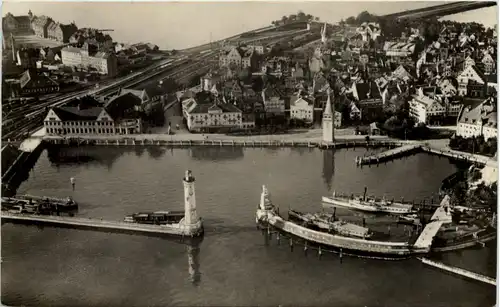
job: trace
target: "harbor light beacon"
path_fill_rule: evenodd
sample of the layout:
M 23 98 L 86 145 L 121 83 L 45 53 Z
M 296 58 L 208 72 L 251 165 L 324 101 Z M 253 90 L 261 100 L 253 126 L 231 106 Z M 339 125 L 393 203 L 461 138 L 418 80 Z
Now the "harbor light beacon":
M 184 189 L 184 193 L 185 213 L 184 222 L 186 226 L 190 226 L 196 224 L 199 220 L 197 216 L 196 209 L 195 185 L 195 179 L 190 170 L 187 170 L 183 179 Z

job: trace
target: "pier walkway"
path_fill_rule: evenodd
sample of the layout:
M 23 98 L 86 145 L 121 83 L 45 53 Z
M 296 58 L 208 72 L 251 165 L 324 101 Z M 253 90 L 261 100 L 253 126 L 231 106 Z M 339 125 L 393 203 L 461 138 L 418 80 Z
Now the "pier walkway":
M 366 165 L 379 163 L 387 161 L 410 153 L 416 151 L 421 150 L 422 146 L 421 144 L 409 144 L 399 147 L 395 148 L 372 155 L 368 156 L 360 157 L 356 157 L 356 165 Z
M 496 286 L 496 279 L 486 276 L 473 272 L 460 268 L 451 266 L 424 258 L 417 258 L 422 261 L 422 263 L 436 267 L 456 274 L 489 284 Z
M 193 228 L 185 227 L 179 224 L 169 225 L 153 225 L 129 223 L 116 221 L 107 221 L 99 219 L 58 216 L 43 216 L 28 214 L 19 214 L 15 213 L 1 212 L 1 218 L 2 222 L 24 223 L 35 224 L 44 224 L 59 227 L 68 227 L 85 229 L 110 231 L 129 232 L 148 235 L 167 235 L 188 236 L 193 237 L 201 234 L 203 228 L 200 226 L 197 230 L 193 231 Z
M 405 144 L 401 143 L 402 146 L 375 154 L 367 156 L 356 157 L 355 161 L 358 166 L 376 164 L 389 161 L 400 157 L 420 152 L 428 153 L 446 157 L 457 160 L 484 165 L 488 165 L 494 167 L 498 167 L 498 163 L 497 159 L 486 156 L 453 150 L 448 147 L 447 141 L 443 143 L 443 140 L 431 140 L 426 142 L 414 141 L 409 141 Z
M 448 211 L 450 198 L 447 194 L 441 202 L 439 207 L 436 210 L 431 219 L 431 222 L 426 225 L 414 244 L 413 247 L 416 252 L 422 252 L 426 253 L 429 252 L 433 241 L 433 239 L 443 224 L 451 222 L 451 214 L 449 210 Z

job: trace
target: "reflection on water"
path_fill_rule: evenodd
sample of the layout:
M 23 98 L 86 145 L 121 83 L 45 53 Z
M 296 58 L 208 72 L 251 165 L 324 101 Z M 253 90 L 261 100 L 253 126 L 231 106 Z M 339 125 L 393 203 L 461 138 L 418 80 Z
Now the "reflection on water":
M 323 164 L 322 173 L 324 181 L 327 187 L 328 191 L 331 191 L 332 186 L 332 182 L 335 170 L 335 155 L 333 150 L 324 150 L 323 153 Z
M 189 271 L 190 281 L 194 284 L 192 285 L 198 286 L 201 280 L 200 265 L 199 261 L 200 249 L 200 243 L 194 244 L 187 244 L 186 248 L 187 248 L 188 261 L 189 267 Z
M 189 148 L 190 157 L 196 160 L 218 161 L 227 160 L 236 160 L 244 158 L 244 147 L 232 147 L 228 146 L 214 147 L 200 147 L 196 146 Z

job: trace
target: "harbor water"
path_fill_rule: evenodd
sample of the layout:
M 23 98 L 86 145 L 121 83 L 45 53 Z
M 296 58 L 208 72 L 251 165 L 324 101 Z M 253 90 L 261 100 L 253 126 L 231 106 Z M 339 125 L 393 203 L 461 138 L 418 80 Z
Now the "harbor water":
M 14 306 L 293 306 L 492 306 L 495 301 L 495 287 L 429 268 L 416 259 L 397 261 L 387 261 L 343 257 L 342 262 L 336 254 L 324 254 L 320 260 L 312 250 L 306 256 L 300 247 L 291 251 L 285 241 L 279 245 L 275 237 L 267 241 L 255 225 L 255 213 L 263 183 L 268 187 L 273 202 L 284 212 L 289 208 L 310 212 L 321 210 L 321 197 L 336 192 L 361 194 L 367 185 L 369 194 L 391 198 L 421 201 L 437 200 L 441 180 L 457 170 L 450 160 L 424 154 L 419 154 L 377 166 L 357 168 L 354 157 L 368 153 L 366 149 L 327 151 L 315 149 L 268 148 L 196 147 L 185 149 L 171 149 L 160 147 L 81 147 L 43 153 L 28 179 L 19 188 L 19 193 L 57 197 L 70 196 L 79 203 L 79 216 L 121 221 L 125 215 L 139 211 L 183 210 L 182 178 L 186 169 L 191 169 L 196 179 L 197 212 L 204 218 L 205 236 L 199 247 L 183 245 L 173 240 L 111 233 L 6 224 L 2 226 L 2 304 Z M 486 246 L 438 255 L 431 259 L 493 277 L 496 270 L 496 242 L 490 242 Z M 359 223 L 364 216 L 345 210 L 337 210 L 337 216 Z M 388 217 L 366 217 L 367 228 L 382 222 Z M 74 178 L 74 192 L 69 178 Z

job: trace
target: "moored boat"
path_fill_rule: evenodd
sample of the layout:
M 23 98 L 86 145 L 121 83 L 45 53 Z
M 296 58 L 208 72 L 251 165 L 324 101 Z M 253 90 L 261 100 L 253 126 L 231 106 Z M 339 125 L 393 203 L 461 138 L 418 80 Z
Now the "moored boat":
M 141 212 L 129 215 L 124 218 L 124 222 L 133 223 L 143 224 L 166 225 L 179 224 L 185 215 L 185 211 L 157 211 L 155 212 Z
M 321 213 L 317 213 L 313 214 L 309 213 L 303 213 L 293 210 L 289 210 L 289 220 L 301 222 L 302 225 L 308 228 L 315 229 L 329 233 L 335 234 L 339 234 L 344 236 L 364 238 L 369 238 L 373 236 L 369 229 L 352 223 L 348 223 L 344 221 L 336 220 L 333 214 Z
M 45 215 L 54 213 L 74 211 L 78 210 L 78 203 L 74 201 L 71 197 L 65 199 L 48 197 L 43 197 L 28 195 L 21 195 L 14 197 L 1 197 L 1 209 L 12 213 L 43 214 Z
M 322 196 L 322 202 L 330 205 L 339 206 L 351 209 L 375 213 L 402 214 L 407 214 L 415 212 L 413 205 L 400 203 L 390 200 L 372 198 L 366 196 L 366 188 L 363 196 L 358 196 L 352 195 L 350 196 L 336 195 L 335 191 L 331 197 Z
M 316 246 L 324 250 L 328 250 L 354 256 L 382 259 L 402 259 L 410 257 L 412 252 L 412 248 L 409 242 L 398 242 L 378 241 L 368 240 L 364 238 L 356 238 L 343 235 L 336 233 L 332 234 L 327 232 L 314 230 L 294 222 L 285 220 L 277 214 L 274 206 L 270 200 L 269 193 L 264 185 L 261 197 L 261 201 L 256 213 L 256 222 L 260 225 L 271 228 L 292 238 L 297 238 L 306 242 L 310 246 Z

